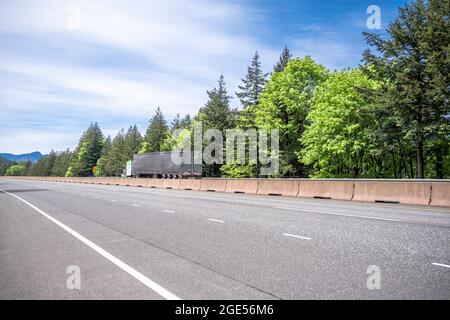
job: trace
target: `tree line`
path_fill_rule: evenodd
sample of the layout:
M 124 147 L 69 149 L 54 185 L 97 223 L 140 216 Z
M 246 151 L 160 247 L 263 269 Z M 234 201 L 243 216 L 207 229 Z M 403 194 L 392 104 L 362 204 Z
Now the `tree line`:
M 449 105 L 450 43 L 448 2 L 436 0 L 417 0 L 399 9 L 397 18 L 387 28 L 387 38 L 373 33 L 363 33 L 369 48 L 363 52 L 362 64 L 356 68 L 332 71 L 315 62 L 312 57 L 294 58 L 286 46 L 271 73 L 263 73 L 258 51 L 252 58 L 246 74 L 235 93 L 241 104 L 239 109 L 232 108 L 224 77 L 220 76 L 215 88 L 207 91 L 208 100 L 194 117 L 177 115 L 169 125 L 160 108 L 156 110 L 143 137 L 135 125 L 119 132 L 113 139 L 104 136 L 98 124 L 91 124 L 81 137 L 77 148 L 73 151 L 53 152 L 33 165 L 21 164 L 20 174 L 67 176 L 120 176 L 127 160 L 132 159 L 133 154 L 158 151 L 170 151 L 175 144 L 170 133 L 179 128 L 190 130 L 201 120 L 204 130 L 215 128 L 223 132 L 227 129 L 278 129 L 280 134 L 280 170 L 276 177 L 365 178 L 450 178 L 450 109 Z M 239 164 L 238 163 L 204 165 L 204 176 L 241 177 L 257 177 L 258 163 Z

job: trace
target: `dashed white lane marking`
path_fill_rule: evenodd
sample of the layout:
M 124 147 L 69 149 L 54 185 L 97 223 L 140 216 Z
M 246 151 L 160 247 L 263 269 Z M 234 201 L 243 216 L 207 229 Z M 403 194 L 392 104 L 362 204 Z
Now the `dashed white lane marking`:
M 224 221 L 223 220 L 213 219 L 208 219 L 208 221 L 220 223 L 224 223 Z
M 138 207 L 142 206 L 139 204 L 133 204 L 133 206 Z
M 117 200 L 113 199 L 109 201 L 113 202 L 117 202 Z
M 85 244 L 99 254 L 117 266 L 148 287 L 164 298 L 168 300 L 180 300 L 180 298 L 170 292 L 138 271 L 121 260 L 117 258 L 82 235 L 46 213 L 32 204 L 25 200 L 15 195 L 1 189 L 0 191 L 5 193 L 23 202 L 54 223 Z
M 94 195 L 94 199 L 99 199 L 101 197 L 95 196 Z
M 286 207 L 273 207 L 277 209 L 289 210 L 307 212 L 318 213 L 332 215 L 343 216 L 361 218 L 376 220 L 387 221 L 397 222 L 401 222 L 401 220 L 385 218 L 372 217 L 368 216 L 358 215 L 349 214 L 337 213 L 322 211 L 321 211 L 306 209 L 292 208 Z
M 297 235 L 285 233 L 282 234 L 287 237 L 291 237 L 305 240 L 311 240 L 311 238 Z
M 434 265 L 443 267 L 450 268 L 450 265 L 443 264 L 439 263 L 431 263 Z
M 169 213 L 175 213 L 175 211 L 169 210 L 164 210 L 164 212 Z

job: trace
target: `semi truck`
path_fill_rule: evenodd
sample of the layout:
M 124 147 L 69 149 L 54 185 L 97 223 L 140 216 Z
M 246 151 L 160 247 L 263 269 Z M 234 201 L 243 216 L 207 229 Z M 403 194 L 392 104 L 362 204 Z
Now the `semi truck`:
M 178 157 L 181 159 L 183 155 L 182 152 L 176 151 L 171 151 L 167 152 L 154 152 L 150 153 L 136 154 L 133 156 L 133 160 L 128 161 L 126 166 L 125 175 L 129 177 L 171 178 L 178 178 L 201 177 L 202 173 L 202 164 L 193 164 L 193 153 L 192 151 L 188 157 L 189 161 L 173 161 L 174 158 Z

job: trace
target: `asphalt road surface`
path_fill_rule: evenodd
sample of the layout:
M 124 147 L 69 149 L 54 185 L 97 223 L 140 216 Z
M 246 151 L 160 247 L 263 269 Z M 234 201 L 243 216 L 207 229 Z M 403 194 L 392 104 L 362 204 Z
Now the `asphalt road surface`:
M 11 180 L 0 180 L 0 299 L 450 299 L 450 209 L 314 199 L 304 199 L 175 190 Z

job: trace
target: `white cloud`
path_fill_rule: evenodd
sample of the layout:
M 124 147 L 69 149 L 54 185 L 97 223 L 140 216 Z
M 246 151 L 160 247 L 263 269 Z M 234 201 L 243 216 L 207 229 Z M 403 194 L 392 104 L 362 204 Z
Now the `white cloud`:
M 304 56 L 309 55 L 318 63 L 322 64 L 331 70 L 340 70 L 340 69 L 352 66 L 352 62 L 359 59 L 360 54 L 355 54 L 354 48 L 342 41 L 333 37 L 327 39 L 321 38 L 310 38 L 307 37 L 303 38 L 297 38 L 291 40 L 293 50 L 296 54 L 296 56 Z
M 125 115 L 138 117 L 149 116 L 149 112 L 154 110 L 155 106 L 169 106 L 165 109 L 168 116 L 174 116 L 176 112 L 193 113 L 197 110 L 199 105 L 195 105 L 191 101 L 200 101 L 203 97 L 203 88 L 169 78 L 163 74 L 157 73 L 151 73 L 139 77 L 139 81 L 123 77 L 110 71 L 99 70 L 92 72 L 86 69 L 80 69 L 73 67 L 21 63 L 12 65 L 13 64 L 0 63 L 0 70 L 21 76 L 30 83 L 35 83 L 34 87 L 29 86 L 24 88 L 22 84 L 11 86 L 7 91 L 3 93 L 6 98 L 12 95 L 14 99 L 21 101 L 24 108 L 31 108 L 33 101 L 43 103 L 56 103 L 76 105 L 84 112 L 95 110 L 106 114 L 121 116 Z M 50 90 L 59 87 L 79 93 L 74 96 L 67 95 L 67 91 Z M 193 100 L 188 100 L 184 98 L 189 97 Z
M 26 0 L 0 2 L 0 35 L 12 43 L 0 47 L 0 122 L 7 121 L 8 130 L 1 130 L 0 148 L 6 152 L 34 150 L 40 148 L 43 152 L 76 144 L 78 136 L 89 123 L 80 123 L 86 119 L 118 125 L 117 119 L 124 119 L 123 126 L 128 126 L 130 118 L 136 122 L 150 118 L 156 106 L 160 106 L 169 119 L 177 113 L 194 115 L 206 100 L 205 90 L 214 87 L 219 74 L 223 72 L 231 94 L 235 91 L 255 50 L 259 50 L 265 70 L 270 71 L 284 44 L 273 44 L 274 48 L 247 34 L 245 25 L 253 22 L 262 23 L 264 18 L 255 10 L 242 5 L 203 0 L 195 1 L 156 0 L 127 2 L 115 0 L 64 0 L 58 1 Z M 293 44 L 296 57 L 310 54 L 319 62 L 332 67 L 336 65 L 336 55 L 350 55 L 349 49 L 337 41 L 324 42 L 317 39 L 286 39 Z M 67 29 L 68 7 L 73 5 L 80 7 L 80 30 Z M 48 129 L 54 131 L 46 133 L 44 128 L 54 121 Z M 239 105 L 236 98 L 232 105 Z

